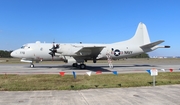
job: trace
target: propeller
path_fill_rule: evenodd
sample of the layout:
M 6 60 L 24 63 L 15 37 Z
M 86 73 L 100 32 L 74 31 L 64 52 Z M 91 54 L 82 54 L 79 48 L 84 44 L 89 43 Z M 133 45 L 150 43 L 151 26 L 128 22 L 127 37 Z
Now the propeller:
M 55 45 L 54 43 L 56 42 L 53 42 L 53 47 L 50 49 L 48 49 L 52 52 L 48 53 L 52 56 L 52 60 L 54 60 L 53 57 L 54 57 L 56 52 L 58 51 L 56 50 L 60 47 L 59 46 L 58 44 Z

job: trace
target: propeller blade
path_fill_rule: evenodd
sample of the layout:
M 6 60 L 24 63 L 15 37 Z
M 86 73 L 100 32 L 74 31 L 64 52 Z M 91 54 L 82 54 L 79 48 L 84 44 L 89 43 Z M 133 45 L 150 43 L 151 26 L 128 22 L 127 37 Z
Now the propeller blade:
M 57 49 L 60 47 L 58 46 L 60 45 L 56 44 L 56 47 L 54 43 L 56 42 L 53 42 L 53 47 L 50 49 L 48 49 L 52 52 L 48 53 L 52 56 L 52 60 L 54 60 L 54 59 L 53 56 L 54 58 L 56 51 L 57 53 Z

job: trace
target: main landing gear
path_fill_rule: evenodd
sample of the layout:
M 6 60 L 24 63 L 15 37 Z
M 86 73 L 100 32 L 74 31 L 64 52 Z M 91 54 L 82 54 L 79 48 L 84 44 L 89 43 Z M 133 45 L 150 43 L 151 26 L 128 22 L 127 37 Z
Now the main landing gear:
M 79 64 L 77 63 L 73 63 L 72 66 L 74 67 L 78 67 L 79 66 L 80 69 L 85 69 L 86 67 L 87 66 L 83 63 L 82 63 L 78 65 Z

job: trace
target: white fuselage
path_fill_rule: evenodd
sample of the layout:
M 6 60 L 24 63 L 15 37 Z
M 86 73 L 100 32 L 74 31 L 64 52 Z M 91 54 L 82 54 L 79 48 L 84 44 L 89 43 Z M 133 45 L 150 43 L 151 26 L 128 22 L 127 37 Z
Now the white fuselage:
M 57 52 L 54 57 L 54 60 L 64 60 L 64 56 L 74 56 L 78 55 L 75 53 L 82 48 L 84 47 L 93 46 L 105 46 L 97 57 L 97 59 L 107 59 L 107 54 L 110 54 L 111 58 L 114 59 L 118 59 L 126 57 L 128 57 L 142 53 L 143 53 L 143 50 L 138 46 L 128 46 L 112 44 L 59 44 L 61 48 L 57 49 Z M 50 54 L 49 54 L 51 47 L 52 49 L 52 44 L 50 43 L 30 43 L 25 45 L 21 48 L 16 50 L 11 54 L 13 57 L 24 58 L 31 60 L 52 60 L 52 58 Z M 86 51 L 88 52 L 84 54 L 87 55 L 91 53 L 90 51 Z M 114 51 L 119 49 L 120 53 Z M 88 61 L 88 58 L 84 58 L 87 59 Z

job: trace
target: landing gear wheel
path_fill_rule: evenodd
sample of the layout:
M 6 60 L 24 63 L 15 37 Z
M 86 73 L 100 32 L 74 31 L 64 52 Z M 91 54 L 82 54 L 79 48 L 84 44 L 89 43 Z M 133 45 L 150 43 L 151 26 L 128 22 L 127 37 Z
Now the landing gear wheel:
M 73 67 L 77 67 L 79 65 L 77 63 L 73 63 L 72 65 Z
M 80 64 L 80 69 L 85 69 L 86 67 L 86 65 L 84 64 Z
M 30 64 L 30 67 L 33 68 L 34 68 L 34 64 Z

